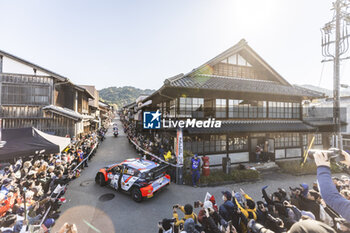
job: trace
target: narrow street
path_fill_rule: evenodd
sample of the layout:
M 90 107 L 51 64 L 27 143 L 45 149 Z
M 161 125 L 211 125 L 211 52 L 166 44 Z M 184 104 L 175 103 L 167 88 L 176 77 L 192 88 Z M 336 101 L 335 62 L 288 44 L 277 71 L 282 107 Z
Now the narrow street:
M 284 187 L 287 191 L 289 186 L 296 186 L 304 182 L 310 184 L 315 180 L 316 176 L 294 176 L 278 173 L 268 174 L 264 175 L 263 179 L 254 183 L 243 183 L 232 185 L 216 187 L 200 188 L 195 188 L 185 185 L 179 185 L 173 184 L 163 191 L 157 194 L 152 198 L 141 203 L 134 202 L 128 195 L 117 192 L 110 188 L 97 185 L 94 180 L 96 172 L 103 166 L 138 156 L 133 147 L 129 144 L 125 134 L 123 132 L 120 121 L 116 120 L 120 131 L 120 135 L 114 139 L 111 128 L 107 134 L 106 139 L 100 146 L 96 154 L 89 163 L 89 167 L 84 169 L 81 176 L 71 182 L 65 195 L 67 202 L 61 206 L 61 215 L 56 224 L 53 231 L 54 233 L 65 222 L 74 223 L 77 225 L 79 232 L 116 232 L 120 233 L 133 232 L 157 232 L 157 224 L 162 218 L 172 218 L 172 206 L 177 203 L 181 204 L 192 203 L 197 200 L 203 200 L 207 191 L 215 195 L 218 204 L 221 204 L 221 191 L 234 189 L 237 191 L 241 188 L 256 200 L 261 200 L 261 188 L 265 185 L 270 185 L 266 192 L 270 193 L 274 191 L 279 187 Z M 107 194 L 114 194 L 114 197 Z

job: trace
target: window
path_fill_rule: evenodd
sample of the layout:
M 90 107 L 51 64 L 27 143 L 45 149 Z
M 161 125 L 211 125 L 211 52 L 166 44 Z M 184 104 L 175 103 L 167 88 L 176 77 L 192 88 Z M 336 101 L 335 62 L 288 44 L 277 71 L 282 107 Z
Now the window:
M 292 117 L 295 119 L 299 119 L 300 117 L 300 103 L 292 103 L 292 110 L 293 114 L 292 112 Z
M 226 99 L 216 99 L 216 117 L 219 118 L 226 118 Z
M 276 102 L 276 112 L 277 110 L 276 118 L 284 118 L 284 102 Z
M 292 118 L 292 103 L 285 103 L 285 118 Z
M 216 135 L 215 137 L 216 147 L 215 151 L 218 152 L 222 152 L 226 151 L 226 135 Z
M 299 133 L 279 133 L 275 134 L 271 134 L 271 138 L 272 136 L 275 140 L 275 147 L 278 148 L 297 147 L 301 146 L 300 145 L 300 140 Z
M 239 118 L 248 118 L 248 115 L 249 105 L 245 103 L 244 102 L 243 100 L 239 100 L 238 103 L 238 112 L 239 112 L 238 114 Z
M 2 87 L 1 97 L 2 99 L 2 104 L 23 105 L 48 105 L 50 102 L 50 87 L 46 85 L 41 86 L 37 85 L 23 85 L 3 84 Z
M 320 133 L 313 135 L 315 136 L 314 145 L 322 145 L 322 134 Z
M 203 109 L 204 99 L 202 98 L 196 98 L 180 97 L 179 100 L 180 105 L 179 108 L 179 115 L 182 117 L 204 117 L 200 115 L 204 114 L 203 113 Z
M 230 99 L 229 101 L 228 108 L 229 106 L 228 112 L 229 110 L 228 115 L 228 117 L 231 118 L 238 118 L 238 112 L 239 112 L 238 110 L 239 100 L 234 100 Z
M 228 116 L 230 118 L 266 118 L 267 114 L 267 106 L 266 101 L 255 101 L 239 100 L 235 100 L 229 99 L 228 104 L 229 109 Z
M 251 66 L 242 56 L 238 54 L 235 54 L 231 56 L 222 61 L 222 63 L 226 63 L 234 65 L 245 66 Z
M 268 102 L 268 108 L 269 118 L 277 118 L 277 102 Z
M 176 109 L 177 99 L 174 99 L 170 101 L 169 112 L 170 113 L 169 117 L 175 117 Z
M 267 116 L 267 105 L 266 101 L 259 101 L 257 102 L 258 114 L 258 118 L 266 118 Z
M 269 118 L 284 118 L 291 119 L 291 118 L 295 119 L 299 119 L 300 117 L 300 103 L 281 102 L 277 102 L 271 101 L 268 103 L 269 109 Z
M 228 141 L 229 151 L 235 151 L 248 150 L 248 137 L 246 136 L 241 137 L 229 136 Z
M 302 144 L 303 146 L 307 146 L 308 144 L 308 135 L 307 134 L 303 134 L 302 137 Z
M 205 153 L 218 152 L 225 152 L 226 150 L 226 135 L 212 135 L 208 136 L 204 136 L 203 143 L 202 142 L 200 138 L 197 138 L 197 142 L 198 153 L 205 152 Z M 201 149 L 202 145 L 204 145 L 204 151 Z

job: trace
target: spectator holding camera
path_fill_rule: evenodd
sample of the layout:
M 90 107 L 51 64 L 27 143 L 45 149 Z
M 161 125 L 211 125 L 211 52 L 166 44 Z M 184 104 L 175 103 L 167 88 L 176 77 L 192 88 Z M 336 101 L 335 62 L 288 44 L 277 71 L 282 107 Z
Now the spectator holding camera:
M 184 222 L 188 219 L 193 219 L 196 224 L 197 222 L 197 216 L 193 211 L 193 207 L 191 204 L 187 204 L 184 206 L 182 206 L 178 204 L 173 206 L 173 218 L 175 218 L 176 219 L 175 226 L 179 226 L 180 224 L 184 224 Z M 179 219 L 178 212 L 177 214 L 177 209 L 178 209 L 185 214 L 183 219 Z
M 222 191 L 223 197 L 222 195 L 222 199 L 224 202 L 219 208 L 219 213 L 223 219 L 227 222 L 231 221 L 233 226 L 240 232 L 240 215 L 241 213 L 237 206 L 232 201 L 232 194 L 228 191 Z
M 330 168 L 330 162 L 326 153 L 319 151 L 314 154 L 314 159 L 317 166 L 317 178 L 319 185 L 321 196 L 324 200 L 327 205 L 328 205 L 348 221 L 350 222 L 350 201 L 343 197 L 339 192 L 334 184 L 332 180 Z M 349 168 L 350 165 L 350 156 L 346 151 L 341 151 L 342 156 L 344 156 L 345 160 L 340 162 Z
M 201 206 L 201 209 L 198 214 L 198 220 L 199 222 L 202 226 L 203 230 L 207 233 L 219 233 L 221 232 L 218 226 L 228 227 L 227 226 L 227 222 L 221 218 L 219 214 L 214 210 L 213 205 L 211 201 L 208 200 L 203 203 L 202 204 L 199 200 L 199 206 Z

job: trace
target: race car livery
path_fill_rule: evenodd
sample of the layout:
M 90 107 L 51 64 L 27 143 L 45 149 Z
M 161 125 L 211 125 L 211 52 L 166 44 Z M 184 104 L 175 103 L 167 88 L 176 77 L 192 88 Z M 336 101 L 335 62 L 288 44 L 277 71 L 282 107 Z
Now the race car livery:
M 164 187 L 170 184 L 170 176 L 166 172 L 167 165 L 162 165 L 155 162 L 138 158 L 126 160 L 118 164 L 113 164 L 104 168 L 100 169 L 96 175 L 95 181 L 102 186 L 108 185 L 117 190 L 127 192 L 131 194 L 133 200 L 139 202 L 146 198 L 150 198 L 158 191 Z

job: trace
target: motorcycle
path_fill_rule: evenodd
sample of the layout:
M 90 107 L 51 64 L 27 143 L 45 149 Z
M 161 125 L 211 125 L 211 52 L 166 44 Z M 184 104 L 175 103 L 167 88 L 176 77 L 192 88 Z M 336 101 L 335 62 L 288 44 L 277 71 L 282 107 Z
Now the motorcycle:
M 114 131 L 113 133 L 114 137 L 117 137 L 119 133 L 117 132 L 119 131 Z

